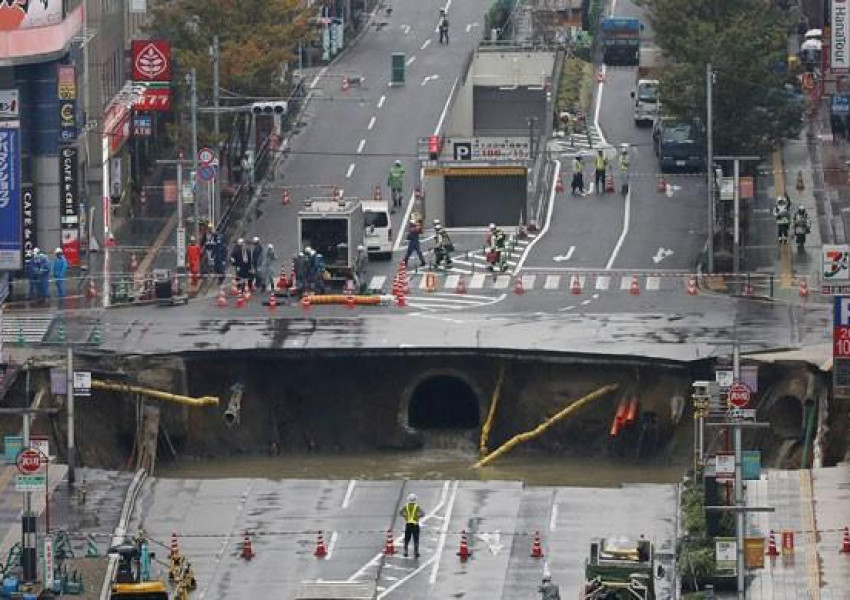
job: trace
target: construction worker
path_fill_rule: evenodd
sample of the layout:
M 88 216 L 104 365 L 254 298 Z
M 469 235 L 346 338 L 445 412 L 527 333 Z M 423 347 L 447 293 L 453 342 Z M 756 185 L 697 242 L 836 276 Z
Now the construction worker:
M 50 287 L 49 285 L 51 269 L 49 259 L 46 254 L 40 250 L 37 258 L 36 267 L 37 265 L 39 293 L 42 298 L 49 301 L 50 295 Z
M 409 543 L 412 537 L 414 544 L 414 552 L 415 558 L 420 558 L 419 547 L 419 542 L 420 528 L 419 521 L 425 515 L 417 501 L 417 496 L 411 492 L 408 497 L 407 502 L 401 509 L 400 514 L 405 520 L 404 545 L 404 556 L 408 557 L 408 551 Z
M 307 281 L 309 262 L 305 252 L 300 252 L 294 257 L 293 266 L 295 276 L 298 296 L 301 296 L 307 291 Z
M 251 283 L 254 288 L 258 287 L 260 283 L 260 269 L 263 258 L 264 250 L 260 242 L 260 237 L 254 236 L 252 240 L 252 245 L 250 255 L 250 275 Z
M 395 213 L 395 208 L 401 207 L 403 203 L 402 196 L 404 177 L 406 172 L 400 160 L 396 160 L 388 175 L 387 185 L 390 189 L 392 198 L 392 205 L 391 212 Z
M 777 197 L 774 208 L 774 216 L 776 220 L 777 228 L 778 244 L 787 244 L 789 229 L 791 223 L 790 200 L 786 197 Z
M 538 590 L 541 595 L 541 600 L 560 600 L 559 590 L 559 586 L 553 582 L 550 575 L 544 575 L 542 579 L 542 584 L 539 586 Z
M 449 44 L 449 23 L 445 9 L 440 9 L 440 17 L 438 26 L 439 34 L 439 43 L 442 44 L 442 43 Z
M 197 286 L 199 280 L 200 274 L 201 259 L 202 253 L 200 246 L 198 245 L 194 236 L 191 236 L 186 251 L 186 263 L 191 276 L 191 286 Z
M 421 238 L 421 227 L 414 218 L 409 221 L 407 237 L 408 244 L 404 260 L 405 267 L 406 269 L 410 257 L 415 253 L 419 260 L 419 266 L 423 266 L 426 262 L 422 254 L 421 249 L 420 236 Z
M 504 250 L 506 242 L 506 236 L 503 231 L 499 228 L 493 223 L 489 223 L 490 239 L 490 245 L 494 246 L 497 250 Z
M 603 151 L 599 149 L 594 160 L 595 178 L 595 186 L 597 195 L 605 191 L 605 179 L 608 162 L 604 155 Z
M 357 293 L 364 293 L 366 290 L 366 275 L 368 264 L 368 252 L 365 246 L 361 245 L 358 245 L 354 263 L 354 268 L 353 272 L 355 287 Z
M 65 287 L 65 279 L 68 268 L 68 262 L 63 253 L 62 248 L 55 248 L 55 256 L 52 267 L 53 276 L 60 304 L 62 303 L 66 294 Z
M 435 225 L 436 240 L 435 238 L 436 245 L 434 249 L 435 255 L 435 261 L 434 266 L 439 267 L 443 262 L 446 268 L 451 268 L 453 264 L 451 258 L 451 254 L 454 250 L 454 246 L 448 234 L 441 225 Z
M 28 299 L 32 301 L 34 300 L 38 300 L 40 295 L 39 291 L 38 262 L 38 256 L 40 252 L 40 249 L 36 247 L 32 251 L 30 255 L 26 260 L 26 273 L 29 283 L 29 290 Z
M 237 286 L 240 291 L 244 291 L 244 287 L 250 278 L 251 266 L 251 254 L 246 246 L 243 239 L 239 238 L 233 248 L 230 257 L 231 263 L 235 269 L 236 273 Z
M 208 248 L 213 264 L 213 270 L 218 277 L 218 284 L 221 285 L 224 283 L 227 254 L 227 246 L 223 234 L 219 233 L 213 233 L 208 244 Z
M 573 167 L 571 185 L 571 193 L 576 196 L 577 190 L 579 195 L 584 195 L 583 162 L 581 156 L 576 156 L 573 161 Z
M 628 147 L 626 144 L 622 144 L 619 161 L 621 184 L 621 194 L 625 196 L 628 192 L 629 186 L 629 171 L 630 159 Z
M 265 250 L 262 254 L 257 273 L 260 290 L 263 292 L 270 291 L 274 291 L 274 275 L 273 266 L 274 262 L 277 258 L 273 244 L 268 244 Z

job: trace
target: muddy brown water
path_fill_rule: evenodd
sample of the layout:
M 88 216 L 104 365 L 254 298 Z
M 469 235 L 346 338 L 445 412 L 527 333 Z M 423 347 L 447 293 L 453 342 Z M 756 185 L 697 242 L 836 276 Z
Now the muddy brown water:
M 423 449 L 410 451 L 386 451 L 331 453 L 291 453 L 278 456 L 241 456 L 203 460 L 186 460 L 160 465 L 157 476 L 172 478 L 264 478 L 271 479 L 302 478 L 384 480 L 413 479 L 438 480 L 452 479 L 465 480 L 519 480 L 531 485 L 605 487 L 634 483 L 674 483 L 680 481 L 688 465 L 677 461 L 658 460 L 649 462 L 614 456 L 603 456 L 592 458 L 519 451 L 496 460 L 492 465 L 478 469 L 471 468 L 477 458 L 476 448 L 470 440 L 437 435 Z

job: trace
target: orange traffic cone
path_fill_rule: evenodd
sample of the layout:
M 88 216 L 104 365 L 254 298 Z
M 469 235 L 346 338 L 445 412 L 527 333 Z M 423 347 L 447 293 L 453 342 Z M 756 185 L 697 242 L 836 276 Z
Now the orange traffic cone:
M 240 291 L 238 294 L 235 306 L 237 307 L 235 308 L 243 308 L 245 305 L 245 295 Z
M 605 189 L 606 193 L 611 193 L 615 192 L 613 174 L 607 174 L 605 182 Z
M 640 295 L 640 287 L 639 282 L 637 276 L 633 276 L 630 286 L 630 290 L 629 291 L 631 295 Z
M 383 552 L 384 555 L 390 556 L 395 554 L 395 551 L 393 539 L 392 529 L 388 529 L 387 532 L 385 546 Z
M 805 278 L 801 278 L 799 284 L 798 291 L 801 298 L 807 298 L 809 295 L 809 289 L 807 281 Z
M 840 553 L 850 553 L 850 530 L 846 525 L 843 531 L 842 538 L 842 542 L 840 550 Z
M 658 180 L 657 191 L 659 193 L 666 193 L 667 189 L 667 184 L 666 180 L 663 175 L 661 175 Z
M 743 289 L 743 295 L 746 296 L 752 296 L 754 292 L 752 284 L 750 282 L 749 278 L 748 278 L 745 283 Z
M 318 558 L 324 558 L 327 554 L 327 550 L 324 543 L 323 534 L 321 530 L 318 533 L 315 551 L 314 552 L 314 556 Z
M 696 282 L 696 278 L 692 276 L 689 279 L 687 287 L 687 295 L 694 296 L 698 294 L 697 284 Z
M 400 276 L 398 273 L 394 278 L 391 292 L 393 296 L 397 296 L 402 294 L 402 290 Z
M 98 294 L 95 285 L 94 280 L 90 278 L 89 284 L 86 290 L 86 298 L 90 300 L 96 298 Z
M 349 293 L 346 297 L 345 306 L 350 310 L 354 309 L 356 305 L 356 301 L 354 295 Z
M 277 285 L 278 289 L 282 290 L 286 290 L 290 288 L 286 275 L 285 267 L 283 265 L 278 279 Z
M 135 252 L 131 254 L 130 268 L 131 272 L 135 272 L 138 268 L 139 267 L 139 263 Z
M 290 195 L 287 189 L 285 187 L 282 192 L 282 198 L 281 196 L 282 205 L 286 205 L 290 204 L 291 200 Z
M 524 291 L 524 286 L 521 277 L 515 277 L 514 292 L 515 294 L 520 295 L 524 294 L 525 290 Z
M 301 308 L 305 314 L 309 314 L 309 312 L 312 306 L 312 302 L 309 295 L 304 295 L 300 300 L 299 304 Z
M 768 556 L 775 557 L 779 555 L 776 544 L 775 538 L 775 534 L 773 530 L 770 530 L 768 544 L 768 549 L 766 555 Z
M 536 558 L 541 558 L 544 556 L 541 545 L 540 533 L 536 530 L 534 537 L 531 553 L 531 557 Z
M 399 293 L 401 294 L 396 295 L 396 305 L 401 308 L 402 308 L 407 306 L 406 301 L 405 294 L 403 293 Z
M 463 275 L 460 275 L 456 286 L 455 293 L 458 294 L 467 294 L 467 287 Z
M 216 306 L 220 308 L 227 308 L 228 304 L 227 298 L 225 294 L 224 288 L 222 287 L 219 292 L 218 296 L 216 300 Z
M 169 552 L 169 558 L 173 560 L 179 558 L 179 550 L 177 534 L 173 530 L 171 537 Z
M 562 193 L 565 189 L 563 178 L 560 174 L 557 180 L 555 188 L 556 193 Z
M 461 537 L 459 550 L 456 555 L 460 557 L 461 562 L 465 562 L 471 555 L 471 551 L 469 550 L 467 542 L 467 537 L 464 529 L 461 533 Z
M 268 308 L 269 312 L 275 312 L 277 308 L 278 304 L 277 303 L 276 297 L 273 291 L 269 294 Z
M 255 555 L 255 554 L 252 548 L 252 544 L 249 533 L 250 532 L 246 531 L 243 542 L 242 547 L 241 554 L 241 558 L 245 560 L 251 560 Z
M 578 275 L 573 275 L 571 281 L 570 290 L 571 294 L 578 295 L 582 293 L 581 281 Z
M 347 77 L 343 77 L 342 86 L 342 91 L 348 91 L 350 88 L 350 82 L 348 77 L 346 76 Z

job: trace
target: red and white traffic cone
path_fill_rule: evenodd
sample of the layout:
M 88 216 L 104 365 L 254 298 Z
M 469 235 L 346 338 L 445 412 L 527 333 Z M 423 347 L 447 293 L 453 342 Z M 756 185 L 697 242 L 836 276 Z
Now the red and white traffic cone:
M 539 531 L 536 531 L 534 537 L 531 553 L 531 558 L 542 558 L 544 555 L 542 549 L 540 535 Z
M 387 556 L 395 555 L 395 551 L 393 538 L 392 529 L 388 529 L 387 532 L 385 544 L 383 551 L 383 554 Z
M 277 308 L 278 304 L 277 303 L 276 297 L 273 291 L 269 294 L 268 308 L 269 312 L 275 312 Z
M 350 81 L 348 77 L 347 76 L 343 78 L 341 90 L 344 92 L 349 90 L 350 88 Z
M 216 300 L 216 306 L 220 308 L 227 308 L 228 304 L 227 298 L 223 287 L 221 287 L 218 296 Z
M 139 263 L 135 252 L 131 254 L 130 269 L 130 271 L 133 272 L 137 271 L 138 267 L 139 267 Z
M 177 534 L 173 530 L 171 537 L 170 545 L 169 550 L 169 558 L 173 560 L 179 558 L 179 548 Z
M 698 290 L 695 276 L 694 278 L 692 275 L 689 279 L 687 287 L 687 295 L 694 296 L 698 294 Z
M 807 280 L 805 278 L 801 278 L 799 282 L 798 293 L 801 298 L 807 298 L 810 294 Z
M 743 295 L 746 296 L 751 296 L 754 294 L 754 290 L 749 278 L 748 278 L 745 283 L 743 289 Z
M 840 553 L 850 553 L 850 530 L 846 525 L 843 530 L 841 547 L 840 549 Z
M 769 536 L 768 545 L 768 549 L 766 555 L 771 557 L 775 557 L 779 555 L 776 544 L 775 535 L 774 531 L 770 529 Z
M 563 178 L 560 174 L 556 182 L 555 189 L 556 193 L 560 193 L 564 192 L 565 188 Z
M 630 294 L 635 296 L 640 295 L 640 286 L 639 281 L 637 276 L 633 276 L 632 279 L 629 290 Z
M 460 557 L 461 562 L 465 562 L 471 555 L 471 551 L 469 549 L 467 541 L 467 535 L 464 529 L 461 533 L 461 537 L 459 550 L 456 555 Z
M 254 551 L 253 551 L 251 539 L 248 531 L 246 531 L 243 542 L 242 547 L 241 554 L 241 558 L 245 560 L 251 560 L 255 555 Z
M 291 200 L 290 194 L 286 188 L 284 188 L 282 192 L 281 201 L 284 206 L 290 204 Z
M 240 291 L 238 294 L 235 306 L 238 309 L 243 308 L 245 305 L 246 300 L 245 299 L 245 295 Z
M 657 191 L 659 193 L 666 193 L 667 189 L 667 183 L 665 177 L 662 175 L 658 178 Z
M 520 295 L 524 294 L 525 290 L 524 289 L 524 285 L 520 276 L 515 277 L 514 292 L 515 294 Z
M 396 306 L 400 308 L 403 308 L 407 306 L 405 294 L 401 293 L 395 296 L 396 300 Z
M 607 174 L 605 182 L 605 193 L 613 193 L 615 190 L 614 183 L 614 179 L 612 174 Z
M 571 294 L 578 295 L 582 293 L 581 281 L 578 275 L 573 275 L 571 281 L 570 290 Z
M 322 531 L 319 531 L 317 537 L 316 547 L 314 551 L 314 556 L 318 558 L 323 558 L 327 556 L 327 550 L 324 542 L 323 535 Z
M 90 300 L 95 299 L 98 295 L 96 287 L 93 279 L 90 279 L 88 286 L 86 290 L 86 298 Z
M 458 294 L 467 294 L 467 286 L 463 275 L 460 275 L 456 286 L 455 293 Z
M 312 306 L 312 302 L 311 298 L 309 294 L 305 294 L 301 299 L 299 303 L 300 307 L 305 314 L 309 314 Z

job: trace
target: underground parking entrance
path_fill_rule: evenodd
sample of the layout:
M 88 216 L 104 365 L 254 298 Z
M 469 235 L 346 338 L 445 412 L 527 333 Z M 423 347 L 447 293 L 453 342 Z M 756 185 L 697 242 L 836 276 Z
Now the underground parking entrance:
M 478 396 L 471 385 L 462 377 L 455 374 L 442 373 L 428 376 L 420 380 L 413 388 L 407 404 L 407 423 L 409 427 L 420 430 L 473 429 L 480 426 L 480 408 Z

